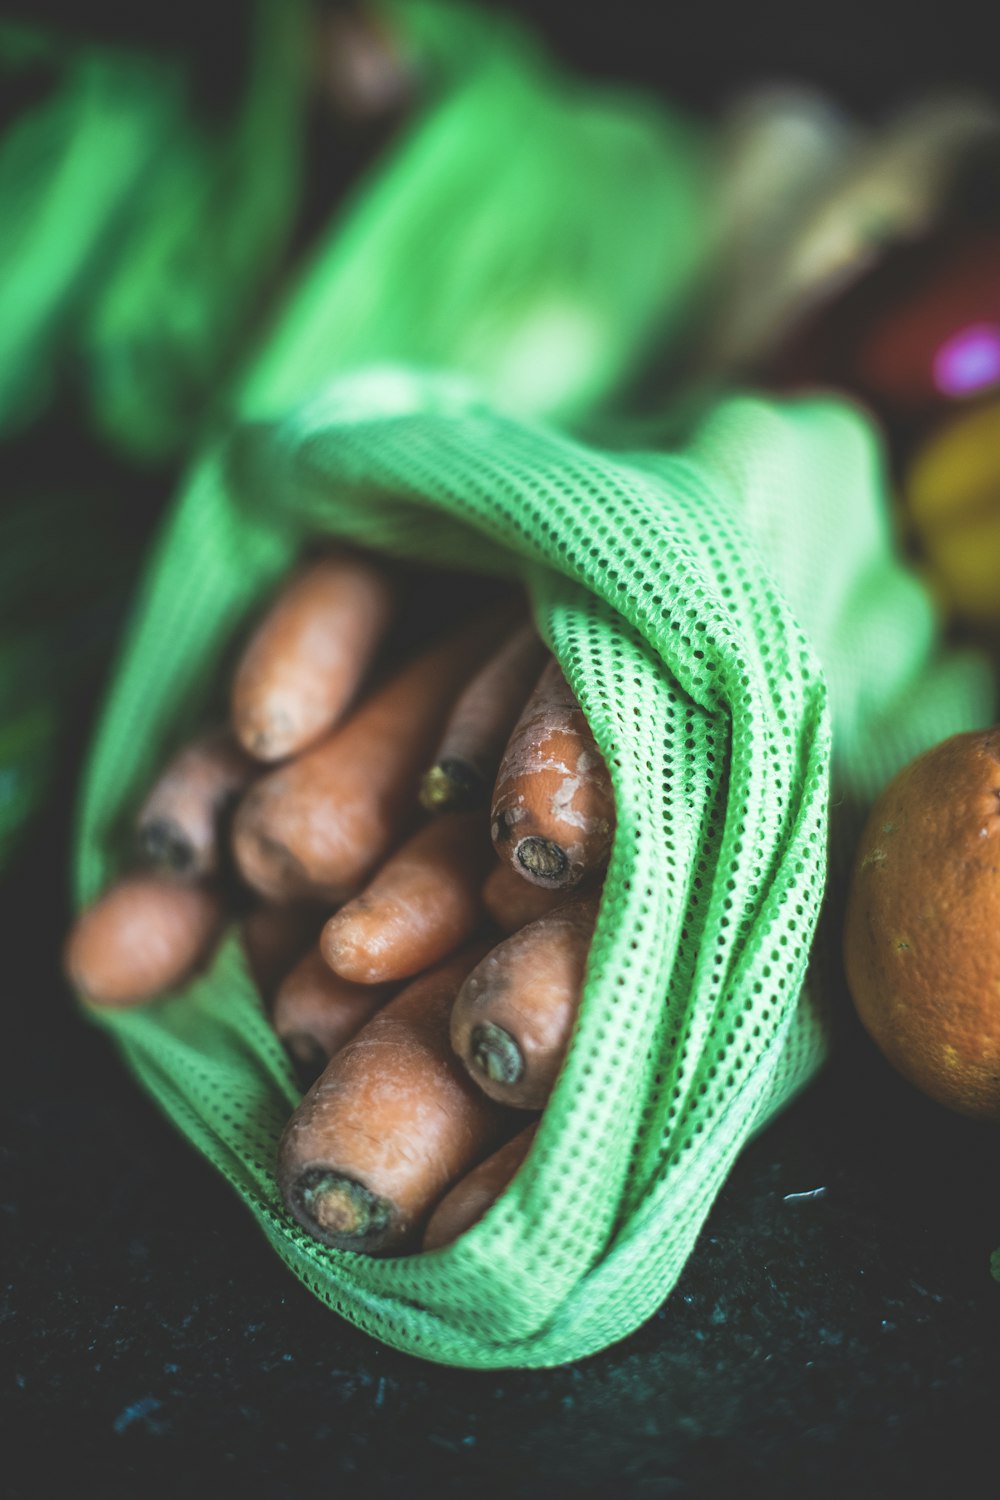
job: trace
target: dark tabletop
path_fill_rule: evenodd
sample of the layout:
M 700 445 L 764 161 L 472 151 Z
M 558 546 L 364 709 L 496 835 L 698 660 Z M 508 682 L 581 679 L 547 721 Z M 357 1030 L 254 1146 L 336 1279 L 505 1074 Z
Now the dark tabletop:
M 635 1500 L 674 1496 L 955 1496 L 995 1492 L 1000 1359 L 1000 1283 L 990 1275 L 990 1254 L 1000 1246 L 1000 1135 L 927 1102 L 894 1076 L 860 1031 L 844 998 L 837 1053 L 818 1081 L 746 1150 L 719 1196 L 677 1288 L 647 1325 L 604 1353 L 554 1371 L 481 1373 L 441 1368 L 386 1349 L 327 1311 L 287 1271 L 229 1187 L 182 1141 L 122 1069 L 107 1038 L 81 1020 L 59 975 L 70 810 L 99 681 L 65 733 L 55 797 L 0 891 L 9 1039 L 3 1051 L 3 1494 L 36 1498 L 62 1493 L 68 1471 L 74 1489 L 104 1497 L 233 1493 L 272 1497 L 382 1495 L 620 1496 Z M 669 95 L 705 107 L 751 77 L 797 74 L 826 84 L 864 111 L 932 82 L 997 80 L 985 12 L 967 5 L 911 8 L 856 4 L 808 9 L 786 3 L 739 10 L 712 4 L 672 8 L 670 33 L 655 42 L 649 8 L 625 4 L 568 22 L 553 3 L 530 7 L 567 58 L 594 71 L 660 82 Z M 110 27 L 111 7 L 94 6 L 96 20 Z M 195 8 L 181 5 L 166 10 L 181 23 Z

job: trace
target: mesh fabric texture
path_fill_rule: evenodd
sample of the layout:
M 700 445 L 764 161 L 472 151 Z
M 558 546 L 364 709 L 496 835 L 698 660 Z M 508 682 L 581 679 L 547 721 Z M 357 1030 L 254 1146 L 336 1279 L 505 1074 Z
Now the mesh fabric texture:
M 492 405 L 462 380 L 385 367 L 344 378 L 279 423 L 247 424 L 202 464 L 160 545 L 93 754 L 82 810 L 76 893 L 87 901 L 124 867 L 131 814 L 169 748 L 206 714 L 233 641 L 306 542 L 329 533 L 396 555 L 523 580 L 540 627 L 579 698 L 612 773 L 619 821 L 574 1040 L 526 1164 L 502 1199 L 459 1242 L 434 1253 L 381 1261 L 318 1246 L 283 1211 L 272 1172 L 278 1136 L 299 1095 L 231 935 L 208 972 L 184 993 L 129 1012 L 100 1014 L 145 1086 L 245 1199 L 280 1255 L 322 1301 L 389 1343 L 427 1359 L 464 1366 L 546 1366 L 581 1357 L 623 1337 L 652 1313 L 676 1281 L 715 1196 L 743 1144 L 810 1078 L 827 1050 L 827 1019 L 805 977 L 826 876 L 830 763 L 838 800 L 861 802 L 902 761 L 942 735 L 990 721 L 993 681 L 978 657 L 941 654 L 929 601 L 893 556 L 875 437 L 857 412 L 829 401 L 782 405 L 735 398 L 710 409 L 673 454 L 603 452 Z
M 410 0 L 390 8 L 401 50 L 421 85 L 411 113 L 372 172 L 334 213 L 231 387 L 217 385 L 288 239 L 299 184 L 306 8 L 297 0 L 257 0 L 252 9 L 250 74 L 234 118 L 204 132 L 187 111 L 186 74 L 176 61 L 72 43 L 26 28 L 0 28 L 0 71 L 53 84 L 0 140 L 0 437 L 38 417 L 69 368 L 80 373 L 94 425 L 119 448 L 148 460 L 185 449 L 213 411 L 281 415 L 337 372 L 380 358 L 459 368 L 526 413 L 578 421 L 615 397 L 688 311 L 710 233 L 711 155 L 701 131 L 641 96 L 582 85 L 552 65 L 524 31 L 494 15 L 435 0 Z M 53 672 L 40 672 L 22 620 L 13 608 L 0 641 L 0 868 L 43 797 L 67 688 Z M 87 542 L 72 551 L 75 593 L 99 609 L 104 577 Z M 38 544 L 18 540 L 15 571 L 45 580 L 51 574 L 51 531 Z M 74 508 L 88 502 L 71 492 L 57 530 L 75 529 Z M 60 656 L 62 641 L 51 631 L 41 650 Z

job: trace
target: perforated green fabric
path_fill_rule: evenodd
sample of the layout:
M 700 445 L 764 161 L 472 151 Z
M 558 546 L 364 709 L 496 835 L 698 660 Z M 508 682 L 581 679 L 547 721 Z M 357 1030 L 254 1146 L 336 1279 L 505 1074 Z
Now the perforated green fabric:
M 578 423 L 614 397 L 684 313 L 707 239 L 710 162 L 696 133 L 642 102 L 596 95 L 555 75 L 513 32 L 494 33 L 448 6 L 401 5 L 413 42 L 435 66 L 461 56 L 462 66 L 325 241 L 234 398 L 241 424 L 198 459 L 151 562 L 91 758 L 81 809 L 75 889 L 87 901 L 128 864 L 133 812 L 168 752 L 216 711 L 233 645 L 305 545 L 321 535 L 348 537 L 390 554 L 523 580 L 540 626 L 587 713 L 614 780 L 619 822 L 575 1040 L 527 1162 L 503 1200 L 458 1243 L 429 1255 L 379 1261 L 317 1246 L 283 1213 L 274 1178 L 275 1145 L 298 1093 L 231 934 L 207 973 L 184 993 L 133 1011 L 98 1015 L 147 1089 L 244 1198 L 279 1253 L 324 1302 L 386 1341 L 428 1359 L 467 1366 L 548 1365 L 579 1357 L 622 1337 L 652 1312 L 677 1279 L 712 1201 L 742 1145 L 812 1074 L 825 1052 L 826 1016 L 804 981 L 826 873 L 832 701 L 839 802 L 860 805 L 892 765 L 936 737 L 989 719 L 992 686 L 981 662 L 938 655 L 929 604 L 892 556 L 874 439 L 857 415 L 830 403 L 783 407 L 736 399 L 709 411 L 672 454 L 603 452 L 540 420 Z
M 91 899 L 122 866 L 130 815 L 169 743 L 204 713 L 230 644 L 308 538 L 332 533 L 390 553 L 524 580 L 541 629 L 584 707 L 613 778 L 619 823 L 574 1040 L 527 1162 L 501 1201 L 462 1239 L 440 1251 L 385 1261 L 319 1247 L 283 1212 L 272 1173 L 277 1139 L 298 1094 L 232 937 L 190 991 L 131 1012 L 101 1015 L 144 1084 L 243 1196 L 279 1253 L 322 1301 L 387 1342 L 429 1359 L 466 1366 L 548 1365 L 580 1357 L 622 1337 L 652 1313 L 676 1281 L 712 1202 L 743 1143 L 810 1078 L 826 1051 L 826 1017 L 804 980 L 826 876 L 832 697 L 839 801 L 857 799 L 931 739 L 990 720 L 993 682 L 979 658 L 941 655 L 929 602 L 892 555 L 877 446 L 858 413 L 829 401 L 782 406 L 738 398 L 711 409 L 676 453 L 616 456 L 494 407 L 461 380 L 393 368 L 346 376 L 278 424 L 245 425 L 201 467 L 161 544 L 95 748 L 84 799 L 77 865 L 78 896 Z
M 711 156 L 702 133 L 670 111 L 634 96 L 580 84 L 551 64 L 522 29 L 494 14 L 435 0 L 406 0 L 389 8 L 400 46 L 420 85 L 410 114 L 374 170 L 325 228 L 233 389 L 215 385 L 286 243 L 299 186 L 306 8 L 296 0 L 255 0 L 246 93 L 235 115 L 208 133 L 187 109 L 186 76 L 177 61 L 66 42 L 30 29 L 0 28 L 0 68 L 23 80 L 37 65 L 53 86 L 0 140 L 0 436 L 37 416 L 68 366 L 77 372 L 96 425 L 120 447 L 148 458 L 190 445 L 207 408 L 280 415 L 336 372 L 379 358 L 463 369 L 521 411 L 577 421 L 614 397 L 686 312 L 710 230 Z M 66 686 L 54 673 L 38 671 L 38 656 L 15 612 L 0 647 L 0 867 L 43 794 Z M 75 590 L 99 602 L 104 572 L 86 544 L 70 551 Z M 19 575 L 50 576 L 50 531 L 9 555 Z M 62 530 L 89 498 L 69 494 Z M 41 649 L 61 653 L 52 636 Z

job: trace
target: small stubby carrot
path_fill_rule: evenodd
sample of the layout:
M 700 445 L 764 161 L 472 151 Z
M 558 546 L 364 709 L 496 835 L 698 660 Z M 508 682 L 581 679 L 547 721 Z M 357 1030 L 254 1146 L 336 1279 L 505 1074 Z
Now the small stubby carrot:
M 543 1109 L 566 1055 L 580 1002 L 586 966 L 600 899 L 599 892 L 577 892 L 553 911 L 516 932 L 493 948 L 466 978 L 456 998 L 451 1019 L 451 1043 L 473 1078 L 488 1096 L 512 1108 Z
M 483 812 L 448 814 L 423 826 L 386 860 L 363 892 L 338 910 L 324 926 L 320 941 L 321 952 L 331 968 L 346 979 L 368 984 L 409 978 L 438 962 L 472 937 L 483 918 L 480 890 L 484 871 L 494 858 Z
M 457 1182 L 442 1199 L 430 1217 L 423 1235 L 422 1248 L 426 1251 L 440 1248 L 453 1242 L 482 1218 L 509 1185 L 523 1164 L 537 1133 L 538 1121 L 533 1121 Z
M 94 1006 L 125 1007 L 148 1001 L 187 982 L 207 959 L 221 933 L 226 914 L 220 893 L 209 884 L 184 884 L 153 874 L 136 874 L 119 881 L 80 914 L 69 935 L 64 950 L 64 969 L 72 985 Z
M 482 944 L 471 946 L 414 981 L 384 1007 L 333 1058 L 289 1120 L 279 1144 L 277 1176 L 286 1207 L 309 1234 L 329 1246 L 376 1255 L 398 1253 L 413 1246 L 435 1204 L 453 1183 L 498 1145 L 508 1128 L 509 1116 L 473 1085 L 452 1051 L 448 1033 L 449 1016 L 457 989 L 483 952 Z
M 457 811 L 488 804 L 504 748 L 546 661 L 549 652 L 531 624 L 525 624 L 513 632 L 474 675 L 455 702 L 430 769 L 423 776 L 420 795 L 423 806 L 431 812 Z
M 312 562 L 286 585 L 250 639 L 240 659 L 232 682 L 231 715 L 235 735 L 246 751 L 260 761 L 273 762 L 300 753 L 330 731 L 350 706 L 389 626 L 394 608 L 394 588 L 386 571 L 371 560 L 352 553 L 337 553 Z
M 564 889 L 551 889 L 534 884 L 507 864 L 495 863 L 482 887 L 482 900 L 488 916 L 505 935 L 509 935 L 554 909 L 569 896 Z
M 238 807 L 233 826 L 233 849 L 239 870 L 249 885 L 272 900 L 317 896 L 338 905 L 356 895 L 392 847 L 406 835 L 415 813 L 418 777 L 440 733 L 442 719 L 470 673 L 509 624 L 510 606 L 497 606 L 468 622 L 416 657 L 368 699 L 325 741 L 256 781 Z
M 319 932 L 328 915 L 328 907 L 309 902 L 272 903 L 260 902 L 247 913 L 240 925 L 240 934 L 249 970 L 265 1004 L 273 1000 L 278 986 L 310 946 L 315 944 Z
M 317 947 L 313 947 L 282 980 L 274 1000 L 272 1024 L 295 1066 L 300 1082 L 309 1087 L 323 1070 L 330 1058 L 367 1023 L 396 990 L 396 986 L 351 983 L 332 971 Z
M 228 729 L 220 729 L 199 738 L 182 748 L 170 761 L 142 805 L 137 819 L 136 834 L 140 858 L 149 866 L 183 879 L 201 879 L 218 873 L 223 866 L 228 845 L 228 823 L 240 795 L 260 771 L 259 765 L 241 749 Z
M 606 867 L 615 827 L 614 797 L 610 777 L 585 717 L 554 659 L 544 670 L 508 742 L 496 780 L 491 807 L 491 833 L 496 851 L 527 879 L 548 888 L 568 888 Z

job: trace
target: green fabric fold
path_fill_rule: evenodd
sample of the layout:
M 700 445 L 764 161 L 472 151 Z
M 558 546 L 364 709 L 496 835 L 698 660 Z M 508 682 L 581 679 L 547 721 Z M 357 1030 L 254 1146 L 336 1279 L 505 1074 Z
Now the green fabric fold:
M 625 1335 L 652 1313 L 674 1284 L 739 1149 L 810 1078 L 825 1056 L 828 1019 L 804 982 L 826 875 L 830 764 L 891 770 L 881 739 L 886 704 L 899 708 L 892 755 L 917 753 L 930 726 L 936 738 L 990 719 L 993 680 L 979 659 L 939 656 L 932 631 L 912 628 L 930 608 L 890 549 L 881 469 L 870 432 L 856 412 L 828 401 L 781 405 L 745 398 L 719 403 L 675 454 L 611 455 L 500 409 L 459 379 L 384 367 L 344 378 L 280 422 L 242 426 L 199 473 L 164 537 L 90 765 L 77 861 L 77 893 L 86 900 L 122 867 L 129 816 L 179 720 L 204 713 L 228 645 L 304 543 L 321 535 L 345 537 L 394 555 L 522 579 L 542 631 L 582 703 L 613 777 L 619 822 L 574 1042 L 527 1163 L 501 1202 L 459 1242 L 436 1253 L 382 1262 L 326 1249 L 307 1239 L 281 1209 L 271 1163 L 295 1090 L 232 940 L 209 973 L 184 994 L 127 1014 L 101 1015 L 144 1084 L 236 1186 L 287 1263 L 324 1301 L 386 1341 L 425 1358 L 467 1366 L 548 1365 L 584 1356 Z M 937 718 L 904 709 L 933 678 Z M 844 730 L 834 755 L 828 678 Z M 854 601 L 846 642 L 835 594 Z M 787 603 L 794 596 L 816 631 L 811 640 Z M 776 549 L 774 530 L 784 515 L 791 535 Z

